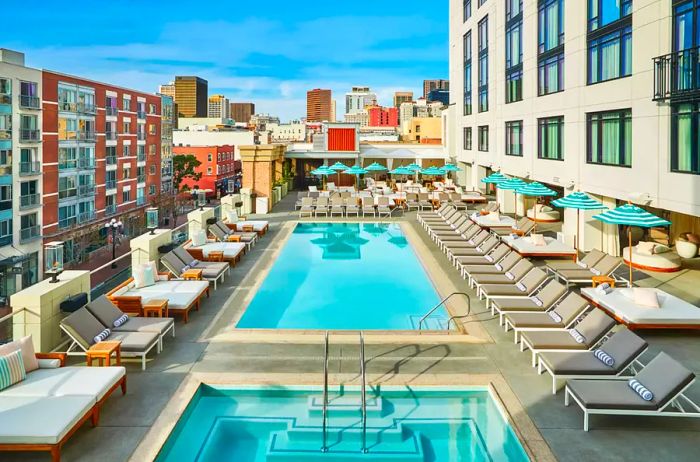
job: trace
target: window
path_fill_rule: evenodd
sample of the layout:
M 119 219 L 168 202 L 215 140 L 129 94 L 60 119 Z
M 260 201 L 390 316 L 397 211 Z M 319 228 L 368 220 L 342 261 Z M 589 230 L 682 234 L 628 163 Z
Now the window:
M 131 121 L 129 120 L 124 120 L 123 123 L 123 132 L 124 134 L 128 134 L 131 133 Z
M 463 130 L 463 149 L 466 150 L 472 150 L 472 127 L 464 127 Z
M 479 7 L 483 5 L 486 1 L 487 0 L 479 0 L 478 3 L 478 5 Z
M 592 84 L 631 75 L 632 45 L 632 0 L 588 0 L 588 83 Z
M 131 107 L 131 102 L 130 98 L 123 97 L 125 98 L 122 99 L 122 109 L 125 111 L 130 111 Z
M 506 103 L 509 103 L 522 100 L 522 81 L 523 77 L 522 58 L 522 23 L 523 19 L 522 0 L 506 0 L 506 33 L 505 37 L 506 43 Z
M 488 152 L 489 148 L 489 126 L 478 126 L 478 150 L 484 152 Z
M 122 171 L 122 179 L 129 179 L 130 177 L 130 169 L 131 171 L 130 165 L 124 165 Z
M 155 135 L 156 133 L 156 125 L 154 124 L 149 124 L 148 126 L 149 134 L 151 135 Z
M 149 114 L 155 114 L 157 113 L 157 109 L 155 104 L 151 103 L 149 103 L 148 106 L 149 110 Z
M 75 203 L 70 205 L 60 206 L 58 210 L 58 224 L 59 228 L 64 228 L 75 224 L 76 220 L 76 207 Z
M 122 203 L 125 203 L 130 201 L 131 199 L 130 190 L 127 189 L 122 191 Z
M 12 150 L 10 149 L 0 149 L 0 166 L 11 166 L 12 162 Z
M 63 176 L 59 177 L 58 188 L 58 195 L 59 199 L 74 197 L 77 195 L 77 191 L 76 176 L 72 175 L 73 176 Z
M 631 167 L 632 128 L 631 109 L 624 110 L 593 113 L 587 114 L 587 163 Z
M 564 125 L 564 116 L 538 119 L 538 158 L 542 159 L 559 160 L 564 160 L 563 147 Z
M 463 115 L 472 115 L 472 38 L 471 31 L 468 31 L 463 38 L 463 51 L 464 59 L 463 57 L 464 77 L 464 106 Z
M 523 121 L 512 121 L 510 122 L 506 122 L 505 129 L 506 127 L 506 150 L 505 154 L 508 156 L 516 156 L 523 157 Z
M 478 75 L 479 83 L 479 99 L 478 103 L 479 107 L 479 112 L 484 112 L 488 111 L 488 80 L 489 76 L 488 71 L 488 17 L 486 17 L 478 23 L 478 30 L 479 76 Z
M 154 185 L 149 185 L 149 195 L 153 196 L 154 195 L 156 194 L 156 186 Z
M 472 4 L 471 0 L 463 0 L 463 21 L 465 22 L 471 17 L 472 11 Z
M 7 96 L 11 95 L 11 79 L 7 78 L 4 78 L 0 77 L 0 95 Z
M 77 148 L 73 147 L 60 147 L 58 153 L 58 166 L 59 170 L 77 168 L 77 159 L 78 157 Z
M 207 167 L 207 175 L 212 175 L 212 167 Z
M 5 219 L 7 220 L 0 221 L 0 239 L 4 241 L 6 237 L 10 237 L 10 243 L 11 241 L 11 237 L 13 232 L 12 225 L 12 219 Z
M 149 170 L 149 174 L 151 175 L 155 175 L 156 173 L 156 166 L 154 165 L 150 165 Z
M 12 185 L 0 185 L 0 210 L 8 210 L 12 208 Z
M 123 156 L 125 157 L 129 157 L 130 155 L 130 145 L 124 145 L 123 148 Z
M 151 144 L 148 146 L 149 150 L 149 155 L 153 156 L 154 155 L 156 154 L 156 146 L 155 144 Z
M 539 0 L 538 5 L 538 95 L 542 96 L 564 90 L 564 10 L 564 0 Z
M 697 102 L 672 105 L 671 124 L 671 171 L 675 172 L 700 174 L 700 144 L 698 134 L 700 130 L 700 108 Z
M 59 117 L 58 122 L 58 139 L 62 141 L 67 140 L 77 140 L 78 125 L 78 121 L 76 119 L 72 118 Z

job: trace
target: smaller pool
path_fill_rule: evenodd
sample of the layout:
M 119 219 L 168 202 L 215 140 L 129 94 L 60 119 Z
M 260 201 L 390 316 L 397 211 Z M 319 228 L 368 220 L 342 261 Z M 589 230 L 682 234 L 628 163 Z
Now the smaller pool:
M 393 387 L 374 390 L 367 400 L 366 454 L 362 452 L 362 423 L 359 393 L 355 390 L 333 390 L 329 400 L 327 427 L 327 452 L 320 451 L 323 444 L 321 390 L 316 388 L 261 388 L 215 387 L 202 385 L 195 395 L 156 459 L 160 462 L 212 461 L 261 462 L 324 461 L 330 462 L 357 461 L 446 462 L 450 461 L 491 462 L 521 462 L 529 460 L 517 437 L 486 388 L 448 389 Z

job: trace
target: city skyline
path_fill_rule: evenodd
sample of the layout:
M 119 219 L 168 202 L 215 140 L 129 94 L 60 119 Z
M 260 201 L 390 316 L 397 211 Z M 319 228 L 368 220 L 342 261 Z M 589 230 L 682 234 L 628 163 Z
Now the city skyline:
M 20 31 L 20 21 L 12 21 L 3 46 L 24 52 L 29 66 L 80 75 L 148 92 L 156 92 L 159 85 L 172 81 L 175 75 L 197 75 L 209 81 L 209 94 L 225 94 L 232 101 L 254 101 L 258 112 L 278 115 L 283 121 L 303 117 L 306 111 L 306 91 L 315 88 L 330 88 L 335 98 L 355 86 L 370 86 L 377 94 L 381 104 L 389 106 L 395 91 L 411 91 L 420 95 L 424 79 L 448 78 L 447 5 L 427 10 L 417 1 L 371 3 L 364 0 L 352 5 L 304 5 L 287 8 L 280 2 L 272 2 L 263 15 L 252 5 L 231 5 L 217 0 L 193 14 L 191 8 L 181 9 L 179 0 L 172 3 L 165 20 L 160 5 L 125 2 L 117 5 L 103 4 L 81 8 L 82 0 L 75 7 L 74 21 L 69 25 L 56 22 L 50 10 L 36 12 L 37 33 L 30 37 Z M 8 17 L 21 16 L 19 5 L 8 5 Z M 139 16 L 150 20 L 136 22 L 128 3 L 139 9 Z M 93 19 L 99 16 L 112 18 L 95 29 Z

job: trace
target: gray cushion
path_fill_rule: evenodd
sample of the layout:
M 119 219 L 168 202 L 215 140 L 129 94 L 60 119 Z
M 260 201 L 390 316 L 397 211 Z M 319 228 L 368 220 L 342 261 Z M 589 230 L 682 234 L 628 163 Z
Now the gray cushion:
M 567 325 L 587 307 L 588 305 L 587 301 L 577 294 L 573 292 L 571 292 L 560 301 L 553 310 L 563 319 L 563 324 Z
M 554 321 L 547 313 L 541 312 L 543 313 L 515 313 L 506 315 L 507 319 L 510 321 L 511 325 L 517 328 L 531 328 L 535 327 L 548 328 L 563 328 L 565 324 Z
M 695 375 L 689 370 L 665 353 L 660 352 L 653 360 L 649 362 L 639 374 L 635 378 L 648 389 L 652 392 L 654 396 L 651 402 L 661 407 L 671 399 L 694 379 Z
M 614 367 L 621 369 L 625 367 L 647 347 L 647 342 L 637 335 L 628 329 L 624 328 L 611 336 L 600 348 L 610 355 L 615 361 Z
M 102 324 L 108 328 L 112 329 L 114 326 L 113 324 L 115 320 L 121 317 L 124 313 L 111 302 L 106 296 L 103 295 L 87 304 L 86 307 L 94 317 L 98 319 Z
M 529 298 L 523 297 L 525 298 L 511 299 L 502 299 L 496 298 L 492 299 L 492 303 L 497 307 L 499 311 L 530 311 L 543 312 L 547 310 L 546 306 L 541 307 L 536 304 Z
M 627 380 L 569 380 L 568 387 L 571 391 L 584 405 L 587 409 L 597 409 L 654 410 L 658 408 L 654 401 L 645 401 L 629 386 Z
M 229 269 L 230 265 L 225 262 L 214 262 L 200 261 L 195 268 L 200 269 L 210 269 L 219 272 L 223 272 Z
M 182 273 L 184 268 L 187 265 L 180 260 L 172 251 L 161 257 L 161 260 L 168 270 L 172 270 L 177 277 Z
M 616 325 L 615 321 L 601 310 L 595 309 L 586 315 L 575 327 L 578 332 L 586 339 L 585 343 L 589 348 L 599 340 L 611 329 Z
M 182 247 L 177 247 L 171 252 L 173 253 L 184 263 L 189 265 L 194 259 L 188 251 Z
M 524 297 L 528 295 L 528 291 L 524 292 L 519 289 L 514 285 L 502 284 L 487 284 L 481 286 L 481 290 L 488 296 L 522 296 Z
M 537 295 L 545 306 L 549 306 L 553 305 L 555 301 L 559 299 L 567 290 L 565 286 L 555 280 L 552 280 L 547 283 L 538 291 Z
M 467 265 L 463 266 L 463 270 L 470 275 L 471 273 L 483 275 L 490 274 L 504 274 L 505 271 L 496 269 L 492 262 L 487 265 Z M 477 257 L 461 257 L 464 258 L 479 258 Z
M 577 343 L 567 330 L 560 331 L 544 331 L 522 332 L 522 338 L 535 349 L 553 349 L 576 350 L 587 350 L 588 346 L 584 343 Z
M 197 268 L 202 270 L 202 276 L 207 279 L 212 279 L 216 278 L 226 271 L 226 268 L 206 267 L 199 268 L 199 265 L 197 265 Z
M 84 348 L 88 348 L 95 343 L 93 338 L 107 327 L 103 324 L 85 308 L 81 308 L 62 320 L 61 323 L 70 333 Z
M 515 281 L 507 278 L 504 273 L 494 274 L 476 272 L 470 274 L 473 280 L 478 284 L 496 284 L 513 285 Z
M 545 352 L 540 355 L 540 360 L 546 364 L 556 375 L 613 375 L 618 373 L 621 369 L 616 362 L 612 368 L 608 366 L 594 356 L 593 351 L 586 351 L 582 352 Z
M 174 322 L 174 318 L 156 318 L 134 317 L 130 317 L 126 323 L 116 328 L 112 328 L 113 332 L 150 332 L 162 335 L 170 329 Z
M 126 352 L 145 352 L 158 341 L 159 334 L 152 332 L 133 332 L 113 331 L 107 339 L 109 341 L 121 341 L 121 351 Z
M 54 369 L 39 369 L 28 374 L 25 380 L 3 391 L 1 396 L 86 396 L 91 396 L 97 400 L 102 399 L 106 394 L 125 374 L 125 368 L 120 366 L 113 366 L 109 367 L 62 367 Z

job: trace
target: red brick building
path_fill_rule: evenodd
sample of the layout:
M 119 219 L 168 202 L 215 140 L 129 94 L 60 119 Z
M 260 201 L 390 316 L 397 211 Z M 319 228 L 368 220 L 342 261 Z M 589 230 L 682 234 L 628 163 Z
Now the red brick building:
M 180 186 L 181 188 L 186 185 L 190 189 L 194 189 L 196 185 L 199 189 L 210 190 L 209 196 L 215 196 L 218 190 L 226 190 L 227 184 L 229 180 L 233 181 L 237 172 L 241 169 L 240 161 L 234 160 L 234 154 L 235 148 L 231 145 L 223 145 L 219 146 L 173 146 L 173 155 L 194 155 L 201 163 L 195 170 L 202 174 L 199 181 L 195 181 L 189 178 L 185 178 Z
M 86 235 L 98 235 L 105 221 L 115 218 L 123 222 L 127 232 L 136 227 L 143 217 L 143 209 L 160 193 L 161 153 L 161 97 L 59 73 L 43 71 L 43 125 L 42 129 L 43 149 L 43 236 L 45 242 L 60 240 L 66 242 L 67 260 L 71 261 L 73 252 L 81 253 L 90 242 L 80 238 Z
M 369 121 L 368 124 L 369 127 L 398 127 L 399 123 L 399 112 L 398 108 L 387 108 L 379 106 L 376 106 L 367 108 Z

